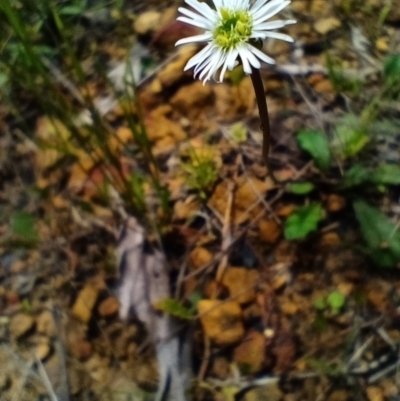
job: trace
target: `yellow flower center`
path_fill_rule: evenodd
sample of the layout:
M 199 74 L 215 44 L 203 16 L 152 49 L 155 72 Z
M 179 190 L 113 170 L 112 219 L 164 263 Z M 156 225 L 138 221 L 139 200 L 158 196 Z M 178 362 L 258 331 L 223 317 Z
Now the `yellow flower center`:
M 227 50 L 236 47 L 238 44 L 249 40 L 252 30 L 252 16 L 246 11 L 233 11 L 226 8 L 221 8 L 221 18 L 213 33 L 214 42 L 223 49 Z

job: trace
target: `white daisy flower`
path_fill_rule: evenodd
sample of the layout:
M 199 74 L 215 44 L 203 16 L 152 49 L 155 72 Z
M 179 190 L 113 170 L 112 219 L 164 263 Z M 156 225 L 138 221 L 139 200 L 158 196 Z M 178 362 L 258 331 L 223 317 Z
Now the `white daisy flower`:
M 184 69 L 185 71 L 193 67 L 195 78 L 199 73 L 199 78 L 205 83 L 212 77 L 216 76 L 217 71 L 221 68 L 218 81 L 222 81 L 226 70 L 231 70 L 237 65 L 239 56 L 245 73 L 252 74 L 252 68 L 259 69 L 261 65 L 260 60 L 270 64 L 275 64 L 274 60 L 263 53 L 256 46 L 258 41 L 269 37 L 286 41 L 293 42 L 291 36 L 271 31 L 296 22 L 295 20 L 278 20 L 267 22 L 270 18 L 274 16 L 291 3 L 289 0 L 257 0 L 251 5 L 249 0 L 212 0 L 215 6 L 215 11 L 207 3 L 196 0 L 184 0 L 197 12 L 181 7 L 177 10 L 184 15 L 177 18 L 178 20 L 206 30 L 203 34 L 182 39 L 178 41 L 175 45 L 200 42 L 207 42 L 207 44 L 200 52 L 190 59 Z

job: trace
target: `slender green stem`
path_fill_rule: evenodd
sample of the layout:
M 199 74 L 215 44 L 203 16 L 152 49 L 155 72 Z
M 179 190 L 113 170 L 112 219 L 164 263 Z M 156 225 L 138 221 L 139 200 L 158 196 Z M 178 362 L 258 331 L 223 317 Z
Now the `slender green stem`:
M 274 175 L 272 170 L 271 170 L 268 156 L 270 147 L 271 139 L 271 134 L 270 123 L 269 119 L 268 108 L 265 95 L 264 87 L 259 69 L 252 68 L 252 72 L 251 77 L 257 101 L 259 114 L 261 122 L 261 128 L 263 135 L 262 152 L 262 156 L 266 166 L 269 174 L 274 183 L 278 183 L 278 182 Z

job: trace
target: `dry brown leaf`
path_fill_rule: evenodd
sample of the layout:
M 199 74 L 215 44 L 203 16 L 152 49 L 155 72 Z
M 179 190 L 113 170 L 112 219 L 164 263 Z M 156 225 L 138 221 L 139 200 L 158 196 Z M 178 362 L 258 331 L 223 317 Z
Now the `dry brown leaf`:
M 298 206 L 295 204 L 278 204 L 276 208 L 276 214 L 280 217 L 286 217 L 293 213 L 297 208 Z
M 108 140 L 108 148 L 115 154 L 117 154 L 123 150 L 126 144 L 133 141 L 134 137 L 134 136 L 130 128 L 122 126 L 117 129 L 115 133 L 111 134 Z
M 282 230 L 280 226 L 275 220 L 269 219 L 265 219 L 260 221 L 259 226 L 259 234 L 260 240 L 269 244 L 274 244 L 279 238 L 281 236 Z
M 388 302 L 387 298 L 387 294 L 377 288 L 369 288 L 367 291 L 367 298 L 370 303 L 377 309 L 382 312 L 386 312 L 387 310 Z
M 153 10 L 149 10 L 142 13 L 137 16 L 134 22 L 133 27 L 136 33 L 140 35 L 145 35 L 150 33 L 156 29 L 159 25 L 162 16 L 161 12 Z
M 314 86 L 315 91 L 318 93 L 324 94 L 328 94 L 333 96 L 334 90 L 334 88 L 332 82 L 328 79 L 326 79 L 318 83 Z
M 383 391 L 380 387 L 376 386 L 368 386 L 366 389 L 366 394 L 369 401 L 383 401 L 385 400 L 385 396 Z
M 265 352 L 266 340 L 265 336 L 261 333 L 253 329 L 251 329 L 245 336 L 241 342 L 239 346 L 234 349 L 234 359 L 236 363 L 243 366 L 243 369 L 249 374 L 253 374 L 259 372 L 263 366 L 265 359 Z
M 115 297 L 108 297 L 99 304 L 98 309 L 99 315 L 102 317 L 110 317 L 115 315 L 118 314 L 119 308 L 119 303 L 117 298 Z
M 164 88 L 169 87 L 181 80 L 184 75 L 183 70 L 188 60 L 198 51 L 198 47 L 194 45 L 186 45 L 188 46 L 183 46 L 178 49 L 178 55 L 177 59 L 170 63 L 162 70 L 158 73 L 158 78 Z
M 242 319 L 242 312 L 239 303 L 232 301 L 225 302 L 217 300 L 206 300 L 204 299 L 198 302 L 198 310 L 200 315 L 200 319 L 206 335 L 212 341 L 219 345 L 227 345 L 232 344 L 240 340 L 244 334 L 244 329 Z
M 173 145 L 186 139 L 187 136 L 185 132 L 180 126 L 180 125 L 172 121 L 165 116 L 166 111 L 164 106 L 160 106 L 151 113 L 145 118 L 145 123 L 147 135 L 150 141 L 154 143 L 156 148 L 161 151 L 166 150 L 163 148 L 168 148 Z
M 229 267 L 225 272 L 222 278 L 222 284 L 229 289 L 229 296 L 240 304 L 244 304 L 250 302 L 254 300 L 256 296 L 256 286 L 260 278 L 260 273 L 256 270 L 249 269 L 242 267 Z
M 204 108 L 212 105 L 214 96 L 213 91 L 210 85 L 205 85 L 200 81 L 196 81 L 188 85 L 183 87 L 171 98 L 170 103 L 174 109 L 190 119 L 193 119 L 204 112 Z
M 336 29 L 341 26 L 341 24 L 340 20 L 334 17 L 326 17 L 328 18 L 323 18 L 318 20 L 314 25 L 314 29 L 319 33 L 322 35 L 325 35 L 331 31 L 335 30 Z
M 215 99 L 215 106 L 218 116 L 221 121 L 231 121 L 238 115 L 247 115 L 253 112 L 255 105 L 255 96 L 249 96 L 249 93 L 253 93 L 253 89 L 250 77 L 245 77 L 237 86 L 233 86 L 223 83 L 214 87 Z
M 190 269 L 195 270 L 199 268 L 203 267 L 207 265 L 212 261 L 213 257 L 213 255 L 206 248 L 202 247 L 197 247 L 190 253 L 189 260 L 189 265 Z
M 237 188 L 234 195 L 232 210 L 233 220 L 234 224 L 241 224 L 259 214 L 264 207 L 260 200 L 264 197 L 266 192 L 273 187 L 270 181 L 262 181 L 252 177 L 248 178 L 242 176 L 237 179 Z M 223 182 L 217 186 L 209 200 L 209 205 L 214 209 L 223 217 L 228 206 L 228 191 L 227 182 Z M 255 206 L 256 203 L 260 203 L 259 204 Z
M 228 360 L 224 357 L 217 357 L 213 359 L 212 367 L 211 370 L 214 375 L 220 379 L 227 379 L 230 373 L 230 364 Z
M 348 400 L 350 395 L 348 391 L 341 389 L 337 389 L 339 390 L 334 390 L 329 396 L 327 400 L 328 401 L 346 401 Z
M 79 320 L 85 323 L 89 322 L 92 316 L 92 311 L 95 304 L 97 300 L 99 293 L 99 289 L 92 285 L 88 284 L 80 291 L 76 300 L 72 308 L 72 315 Z
M 299 309 L 299 307 L 296 303 L 285 299 L 285 300 L 282 301 L 280 305 L 280 308 L 283 314 L 288 315 L 293 315 L 297 313 Z
M 388 51 L 389 49 L 389 38 L 387 37 L 379 37 L 375 42 L 375 46 L 378 51 L 384 53 Z
M 339 235 L 335 232 L 325 232 L 321 237 L 319 241 L 319 246 L 322 247 L 333 247 L 339 245 L 341 241 Z
M 347 203 L 345 198 L 342 196 L 335 194 L 329 194 L 326 200 L 327 210 L 330 212 L 337 212 L 345 208 Z
M 9 330 L 12 338 L 17 340 L 19 339 L 28 333 L 33 329 L 35 324 L 35 320 L 33 316 L 23 313 L 18 313 L 12 317 L 9 324 Z

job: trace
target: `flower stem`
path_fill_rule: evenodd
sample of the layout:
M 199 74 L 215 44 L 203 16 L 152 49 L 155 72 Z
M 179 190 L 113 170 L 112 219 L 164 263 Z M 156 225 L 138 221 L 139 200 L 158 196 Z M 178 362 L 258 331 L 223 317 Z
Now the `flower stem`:
M 278 182 L 274 175 L 272 170 L 271 170 L 268 156 L 270 147 L 271 137 L 271 133 L 269 117 L 267 104 L 265 94 L 264 87 L 259 69 L 252 68 L 251 78 L 255 93 L 258 106 L 258 109 L 261 122 L 261 128 L 263 133 L 262 154 L 263 159 L 268 170 L 268 174 L 269 174 L 274 183 L 279 183 Z

